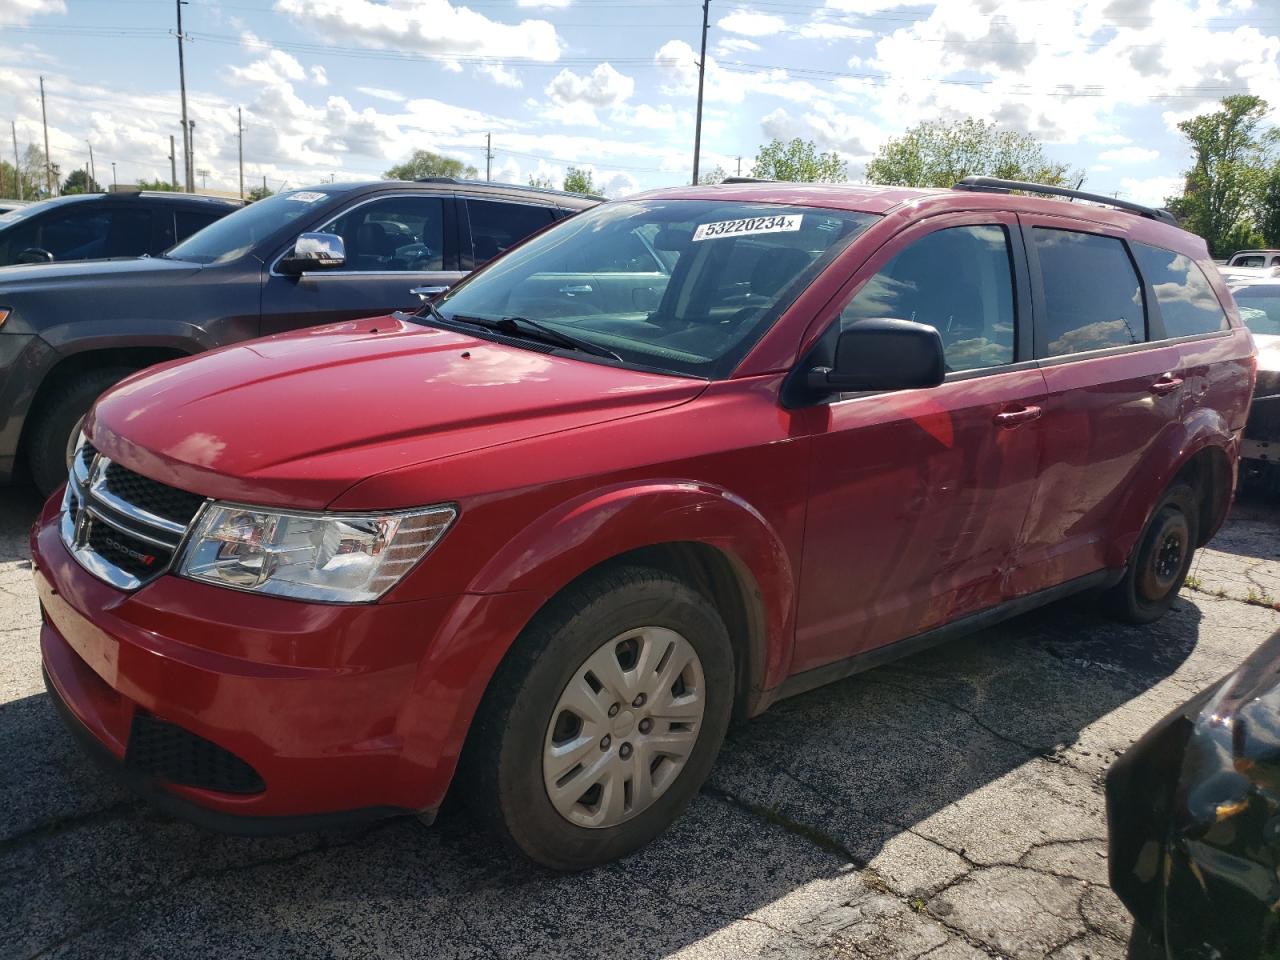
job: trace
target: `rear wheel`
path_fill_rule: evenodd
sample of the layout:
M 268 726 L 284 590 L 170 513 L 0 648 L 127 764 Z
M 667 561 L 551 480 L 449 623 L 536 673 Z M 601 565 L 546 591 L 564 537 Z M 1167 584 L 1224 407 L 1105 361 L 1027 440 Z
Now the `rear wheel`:
M 498 671 L 477 717 L 467 751 L 465 777 L 469 805 L 499 834 L 535 861 L 559 870 L 582 870 L 625 855 L 648 843 L 676 819 L 707 776 L 728 726 L 733 694 L 734 664 L 726 628 L 713 606 L 699 593 L 664 572 L 628 566 L 583 582 L 553 601 L 521 637 Z
M 57 388 L 42 403 L 29 425 L 25 448 L 29 472 L 39 491 L 47 496 L 65 482 L 77 435 L 90 408 L 99 395 L 135 371 L 128 367 L 109 367 L 89 371 Z
M 1192 486 L 1178 483 L 1166 491 L 1141 534 L 1124 579 L 1106 595 L 1107 606 L 1114 615 L 1128 622 L 1142 624 L 1156 621 L 1170 609 L 1187 576 L 1198 540 L 1200 503 Z

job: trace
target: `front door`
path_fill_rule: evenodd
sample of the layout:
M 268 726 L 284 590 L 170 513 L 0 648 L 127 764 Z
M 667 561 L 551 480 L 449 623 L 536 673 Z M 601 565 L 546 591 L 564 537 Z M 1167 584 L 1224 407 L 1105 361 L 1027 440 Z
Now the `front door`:
M 297 277 L 281 275 L 273 268 L 267 274 L 263 291 L 261 332 L 263 336 L 301 327 L 385 314 L 398 310 L 418 310 L 422 299 L 414 290 L 450 286 L 465 275 L 458 267 L 456 204 L 452 197 L 405 194 L 360 201 L 344 210 L 317 230 L 343 237 L 347 261 L 341 269 L 309 271 Z
M 1031 357 L 1028 280 L 1017 224 L 1012 215 L 951 215 L 930 220 L 892 240 L 869 267 L 876 272 L 854 293 L 823 340 L 834 344 L 835 328 L 865 319 L 891 317 L 932 324 L 941 332 L 948 370 L 946 381 L 936 388 L 843 397 L 811 409 L 812 455 L 793 673 L 821 666 L 922 632 L 1001 602 L 1037 477 L 1040 406 L 1045 395 L 1044 380 Z

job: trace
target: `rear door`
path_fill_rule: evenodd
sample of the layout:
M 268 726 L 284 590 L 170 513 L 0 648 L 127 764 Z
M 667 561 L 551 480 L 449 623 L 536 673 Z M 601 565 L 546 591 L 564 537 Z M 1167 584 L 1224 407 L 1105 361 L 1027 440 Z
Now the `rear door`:
M 1040 480 L 1029 512 L 1022 556 L 1010 586 L 1019 595 L 1090 574 L 1105 567 L 1113 524 L 1131 484 L 1139 481 L 1146 453 L 1178 415 L 1185 388 L 1176 347 L 1162 346 L 1151 336 L 1149 302 L 1153 299 L 1121 230 L 1060 217 L 1023 214 L 1022 219 L 1035 293 L 1035 352 L 1047 385 L 1042 426 L 1044 449 Z
M 931 389 L 843 396 L 806 410 L 812 445 L 810 492 L 803 551 L 794 672 L 815 668 L 928 630 L 1001 602 L 1036 481 L 1044 381 L 1032 357 L 1029 281 L 1016 218 L 1002 214 L 956 214 L 927 220 L 891 241 L 868 266 L 876 272 L 837 310 L 838 316 L 821 341 L 814 362 L 823 363 L 841 326 L 887 316 L 933 324 L 942 335 L 948 372 L 944 384 Z
M 315 230 L 343 237 L 347 261 L 341 269 L 310 271 L 296 277 L 281 274 L 275 267 L 288 250 L 282 251 L 273 262 L 265 282 L 262 300 L 262 331 L 264 335 L 301 327 L 385 314 L 398 310 L 417 310 L 422 304 L 416 290 L 449 287 L 465 274 L 459 267 L 456 201 L 450 195 L 418 193 L 383 194 L 352 203 Z

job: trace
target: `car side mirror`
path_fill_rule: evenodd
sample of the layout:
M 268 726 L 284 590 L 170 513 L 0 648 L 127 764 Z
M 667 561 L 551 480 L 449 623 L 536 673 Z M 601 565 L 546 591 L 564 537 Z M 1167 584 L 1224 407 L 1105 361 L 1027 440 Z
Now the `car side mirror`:
M 32 247 L 21 251 L 16 258 L 16 262 L 20 264 L 34 264 L 55 262 L 55 258 L 52 252 L 42 248 Z
M 306 271 L 332 269 L 344 266 L 346 262 L 344 239 L 336 234 L 309 232 L 300 235 L 295 243 L 293 250 L 280 261 L 279 268 L 280 272 L 293 275 L 298 275 Z
M 891 391 L 935 386 L 943 382 L 945 375 L 944 351 L 940 335 L 935 328 L 926 324 L 897 319 L 869 319 L 855 323 L 840 333 L 835 350 L 834 367 L 815 367 L 807 374 L 808 387 L 824 392 Z

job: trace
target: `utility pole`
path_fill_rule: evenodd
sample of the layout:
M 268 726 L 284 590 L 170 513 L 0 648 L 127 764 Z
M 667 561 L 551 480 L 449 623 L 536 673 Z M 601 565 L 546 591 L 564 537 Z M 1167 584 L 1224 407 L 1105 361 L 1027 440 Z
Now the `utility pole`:
M 17 179 L 17 198 L 21 200 L 24 196 L 22 176 L 19 164 L 19 160 L 18 143 L 16 135 L 16 122 L 11 121 L 11 129 L 13 141 L 14 159 L 14 166 Z
M 49 197 L 53 197 L 53 187 L 51 162 L 49 154 L 49 147 L 46 109 L 43 76 L 39 76 L 42 112 L 42 119 L 44 134 L 45 156 L 46 186 Z
M 90 141 L 86 140 L 89 150 L 89 165 L 87 172 L 91 184 L 96 183 L 96 166 L 94 161 L 92 145 Z M 89 192 L 87 188 L 85 192 Z
M 179 190 L 176 174 L 176 162 L 175 139 L 173 135 L 169 135 L 170 145 L 169 158 L 171 162 L 171 186 L 174 191 Z
M 491 162 L 493 158 L 493 155 L 491 147 L 491 133 L 486 133 L 486 181 L 491 181 Z
M 699 178 L 699 163 L 701 130 L 703 107 L 703 97 L 706 61 L 706 51 L 708 31 L 709 7 L 710 0 L 703 0 L 703 11 L 701 41 L 701 53 L 699 64 L 698 92 L 696 113 L 692 184 L 697 185 Z
M 185 84 L 184 43 L 186 39 L 182 29 L 182 21 L 181 8 L 187 0 L 175 0 L 176 4 L 178 53 L 180 80 L 181 111 L 184 139 L 184 172 L 186 193 L 194 192 L 194 168 L 191 157 L 191 131 L 188 125 L 188 114 Z
M 111 162 L 113 183 L 113 192 L 115 192 L 118 186 L 117 177 L 116 162 Z
M 186 175 L 188 182 L 188 187 L 187 192 L 191 193 L 195 193 L 194 186 L 195 169 L 194 156 L 194 128 L 196 124 L 194 120 L 188 120 L 188 131 L 187 144 L 188 150 L 186 160 L 187 166 Z
M 241 108 L 237 107 L 239 167 L 239 191 L 240 199 L 244 200 L 244 175 L 243 152 L 243 137 L 242 114 Z
M 742 158 L 740 155 L 735 157 L 737 164 L 737 171 L 736 175 L 740 177 L 741 175 L 741 170 Z
M 207 191 L 207 176 L 209 172 L 207 169 L 201 169 L 197 172 L 202 180 L 202 185 L 201 187 L 202 191 Z

